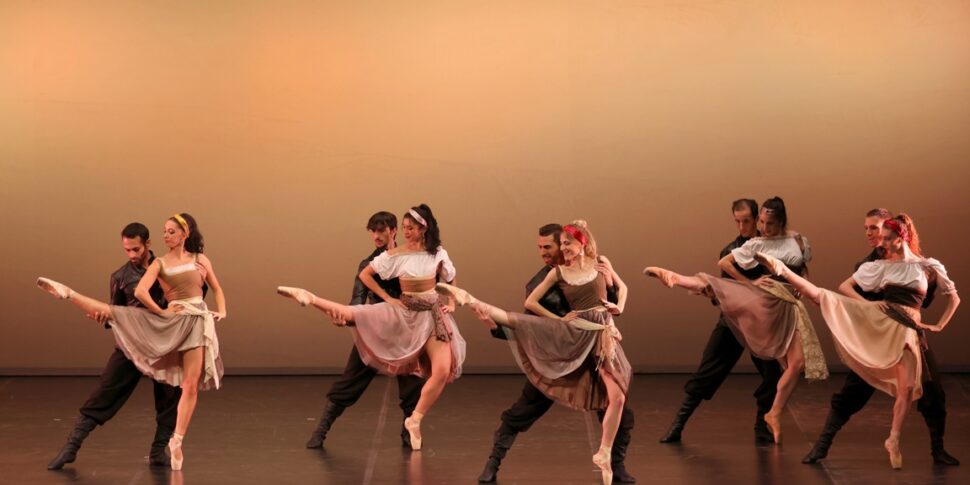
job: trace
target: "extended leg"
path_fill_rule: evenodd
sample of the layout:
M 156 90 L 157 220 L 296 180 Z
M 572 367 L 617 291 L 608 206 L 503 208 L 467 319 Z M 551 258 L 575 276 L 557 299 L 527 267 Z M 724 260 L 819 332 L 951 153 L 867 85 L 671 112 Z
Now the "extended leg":
M 798 383 L 799 375 L 804 368 L 804 358 L 799 333 L 796 329 L 792 338 L 792 342 L 785 357 L 787 363 L 787 367 L 779 380 L 777 392 L 771 410 L 764 417 L 767 424 L 772 433 L 776 444 L 781 444 L 782 433 L 780 425 L 781 415 L 790 397 Z

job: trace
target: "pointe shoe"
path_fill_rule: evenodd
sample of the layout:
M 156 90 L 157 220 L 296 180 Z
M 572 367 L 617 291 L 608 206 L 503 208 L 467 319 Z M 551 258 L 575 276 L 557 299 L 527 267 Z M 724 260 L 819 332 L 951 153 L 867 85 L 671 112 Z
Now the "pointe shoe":
M 411 449 L 415 451 L 420 451 L 422 444 L 422 439 L 420 427 L 420 420 L 416 420 L 409 417 L 404 420 L 404 426 L 410 436 Z
M 593 455 L 592 461 L 601 470 L 603 485 L 611 485 L 613 482 L 613 473 L 611 465 L 611 448 L 601 447 L 597 453 Z
M 775 444 L 780 445 L 782 442 L 782 434 L 780 421 L 779 417 L 768 413 L 764 415 L 764 420 L 769 430 L 772 434 Z
M 62 284 L 45 277 L 39 277 L 36 282 L 36 285 L 41 289 L 53 295 L 59 299 L 69 299 L 73 296 L 74 292 L 72 289 Z
M 674 286 L 674 273 L 671 271 L 663 268 L 650 266 L 652 267 L 646 267 L 642 272 L 647 276 L 658 278 L 666 287 L 671 288 Z
M 898 436 L 891 435 L 884 443 L 885 448 L 889 454 L 890 462 L 892 468 L 897 470 L 902 468 L 903 459 L 899 447 L 899 441 Z
M 466 291 L 460 288 L 444 283 L 437 283 L 436 287 L 436 291 L 440 294 L 453 297 L 459 306 L 463 306 L 471 304 L 478 303 L 478 300 L 476 299 Z
M 786 265 L 778 259 L 762 252 L 758 252 L 754 255 L 754 259 L 767 269 L 772 275 L 781 276 L 786 268 Z
M 168 448 L 170 453 L 171 463 L 171 469 L 175 471 L 181 470 L 184 458 L 182 451 L 182 443 L 184 436 L 174 432 L 168 444 Z
M 280 286 L 277 289 L 277 293 L 283 296 L 291 298 L 298 302 L 302 306 L 308 306 L 313 302 L 314 296 L 312 293 L 307 290 L 300 288 Z

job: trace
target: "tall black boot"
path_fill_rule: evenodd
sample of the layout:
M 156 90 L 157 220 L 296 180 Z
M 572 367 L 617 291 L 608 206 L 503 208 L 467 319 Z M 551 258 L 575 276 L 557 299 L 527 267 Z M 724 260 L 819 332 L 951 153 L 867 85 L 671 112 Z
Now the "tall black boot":
M 306 448 L 315 449 L 323 448 L 323 443 L 326 438 L 326 436 L 334 422 L 344 411 L 345 407 L 332 402 L 328 401 L 317 427 L 312 433 L 306 444 Z
M 756 444 L 774 444 L 774 438 L 764 419 L 765 412 L 758 410 L 754 427 L 754 436 Z
M 703 399 L 688 394 L 677 413 L 674 420 L 666 434 L 659 440 L 662 443 L 677 443 L 681 441 L 681 433 L 688 420 Z
M 47 466 L 47 470 L 60 470 L 66 463 L 72 463 L 76 460 L 77 452 L 88 435 L 98 424 L 98 423 L 91 418 L 82 414 L 78 419 L 73 430 L 69 435 L 66 443 L 59 453 Z
M 503 426 L 495 432 L 495 439 L 492 451 L 486 464 L 478 479 L 479 483 L 488 483 L 495 482 L 497 473 L 499 469 L 501 462 L 504 458 L 508 450 L 512 445 L 517 435 L 517 433 L 508 429 Z
M 830 410 L 827 420 L 818 438 L 809 452 L 802 460 L 802 464 L 814 464 L 819 460 L 826 458 L 829 449 L 836 434 L 846 422 L 843 418 L 839 416 Z
M 931 452 L 934 464 L 950 466 L 960 466 L 960 461 L 948 453 L 944 448 L 945 416 L 929 419 L 925 419 L 929 430 L 931 443 Z
M 151 446 L 149 456 L 149 466 L 159 466 L 168 467 L 171 463 L 169 455 L 166 453 L 167 445 L 174 431 L 174 428 L 158 424 L 155 433 Z
M 613 483 L 635 483 L 636 479 L 625 469 L 625 459 L 631 438 L 631 429 L 619 428 L 611 450 L 611 465 L 613 473 Z

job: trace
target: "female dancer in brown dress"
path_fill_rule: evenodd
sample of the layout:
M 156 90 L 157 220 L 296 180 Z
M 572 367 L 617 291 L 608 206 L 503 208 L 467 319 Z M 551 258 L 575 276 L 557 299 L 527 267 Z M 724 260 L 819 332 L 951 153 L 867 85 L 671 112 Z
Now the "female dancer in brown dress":
M 550 398 L 570 408 L 581 410 L 605 410 L 600 447 L 592 460 L 601 470 L 604 485 L 612 483 L 611 452 L 631 378 L 631 368 L 620 344 L 621 335 L 614 325 L 613 316 L 622 313 L 627 298 L 627 287 L 610 266 L 608 277 L 596 269 L 598 261 L 609 262 L 597 255 L 596 244 L 584 221 L 577 221 L 562 228 L 560 249 L 565 260 L 531 292 L 526 301 L 526 308 L 539 316 L 509 312 L 477 300 L 462 289 L 443 284 L 438 285 L 442 291 L 452 294 L 460 305 L 471 304 L 480 317 L 488 318 L 502 327 L 508 338 L 516 361 L 533 385 Z M 542 307 L 539 301 L 554 284 L 561 288 L 573 311 L 561 318 Z M 607 302 L 606 288 L 615 284 L 618 288 L 618 304 Z
M 170 251 L 150 264 L 134 293 L 146 308 L 114 306 L 83 295 L 58 282 L 42 277 L 37 280 L 37 285 L 58 298 L 69 300 L 89 315 L 106 314 L 118 346 L 138 369 L 155 380 L 182 387 L 175 430 L 169 442 L 172 470 L 180 470 L 183 462 L 182 442 L 195 409 L 200 388 L 204 390 L 220 387 L 223 369 L 214 322 L 226 318 L 226 299 L 210 261 L 203 253 L 204 240 L 193 217 L 184 212 L 165 220 L 164 241 Z M 163 310 L 151 298 L 148 290 L 159 280 L 169 307 Z M 216 311 L 209 311 L 203 299 L 203 286 L 207 282 L 216 300 Z

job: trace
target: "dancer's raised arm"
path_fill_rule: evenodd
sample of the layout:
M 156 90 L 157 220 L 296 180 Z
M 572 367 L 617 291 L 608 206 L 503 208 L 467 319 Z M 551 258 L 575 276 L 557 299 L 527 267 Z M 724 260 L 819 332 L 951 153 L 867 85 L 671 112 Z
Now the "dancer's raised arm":
M 387 303 L 403 309 L 407 307 L 398 299 L 391 296 L 379 285 L 374 277 L 376 273 L 375 269 L 371 265 L 367 265 L 360 273 L 359 276 L 360 280 L 374 293 L 382 300 Z
M 861 294 L 856 291 L 857 282 L 851 277 L 849 277 L 839 285 L 838 290 L 840 293 L 852 299 L 862 301 L 867 301 Z
M 141 278 L 134 292 L 135 296 L 142 304 L 148 310 L 158 315 L 167 316 L 175 312 L 170 309 L 163 310 L 152 298 L 149 291 L 156 281 L 161 267 L 161 262 L 157 259 L 150 264 L 145 273 Z

